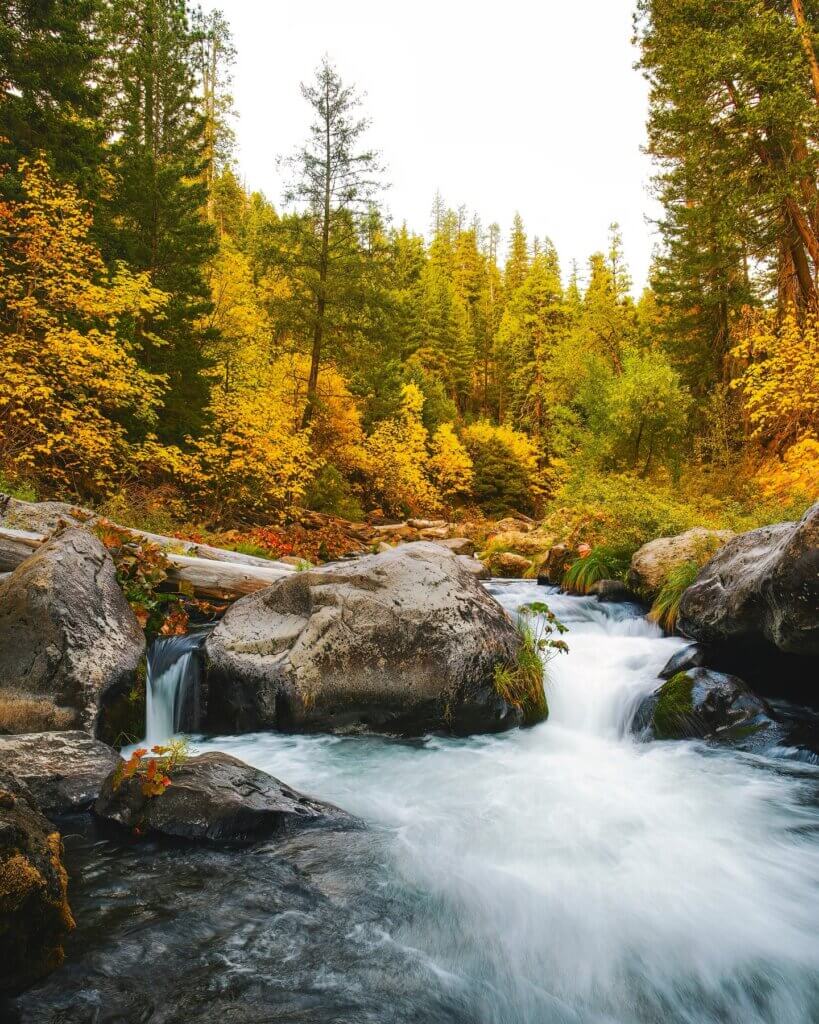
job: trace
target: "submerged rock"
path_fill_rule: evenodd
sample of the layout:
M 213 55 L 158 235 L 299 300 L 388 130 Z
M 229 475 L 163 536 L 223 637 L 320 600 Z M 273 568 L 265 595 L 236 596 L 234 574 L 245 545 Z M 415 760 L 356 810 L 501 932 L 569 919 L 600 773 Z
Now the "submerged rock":
M 741 643 L 749 641 L 767 641 L 784 653 L 819 656 L 819 505 L 817 501 L 797 523 L 787 522 L 761 528 L 737 536 L 723 547 L 701 570 L 695 583 L 684 592 L 680 605 L 678 626 L 685 635 L 701 641 Z
M 93 809 L 97 816 L 124 826 L 192 840 L 204 840 L 216 843 L 251 842 L 282 831 L 329 823 L 355 824 L 355 820 L 339 808 L 309 798 L 293 790 L 273 777 L 227 754 L 214 752 L 190 758 L 173 771 L 171 785 L 159 796 L 145 796 L 138 775 L 122 781 L 118 788 L 114 789 L 114 772 L 107 778 Z
M 63 865 L 61 836 L 39 811 L 30 790 L 5 769 L 0 769 L 0 991 L 17 991 L 39 979 L 61 964 L 63 959 L 62 941 L 75 925 L 67 899 L 67 875 Z
M 650 731 L 656 739 L 674 739 L 720 737 L 728 739 L 743 739 L 774 726 L 773 710 L 763 700 L 751 692 L 742 680 L 737 677 L 703 668 L 694 668 L 689 671 L 678 671 L 641 704 L 635 720 L 636 731 Z
M 521 712 L 501 698 L 494 687 L 495 665 L 514 661 L 521 641 L 512 621 L 458 557 L 436 544 L 418 543 L 398 547 L 390 552 L 314 569 L 288 577 L 233 604 L 206 643 L 206 728 L 223 732 L 275 729 L 290 731 L 371 731 L 410 735 L 441 729 L 462 734 L 497 731 L 519 724 Z
M 589 589 L 588 594 L 596 596 L 599 601 L 605 603 L 640 603 L 640 599 L 623 581 L 614 579 L 602 579 L 593 583 Z
M 26 732 L 77 726 L 94 732 L 104 694 L 131 686 L 145 647 L 144 635 L 117 582 L 114 565 L 101 542 L 82 528 L 71 528 L 49 540 L 0 584 L 0 732 Z
M 731 539 L 735 535 L 729 530 L 712 530 L 700 527 L 696 527 L 676 536 L 656 538 L 640 547 L 632 557 L 627 581 L 629 586 L 649 600 L 654 597 L 663 585 L 669 571 L 690 560 L 701 561 L 703 557 Z
M 116 750 L 80 731 L 47 732 L 0 737 L 0 763 L 11 770 L 18 779 L 27 785 L 40 809 L 47 812 L 61 813 L 86 809 L 97 799 L 104 781 L 122 759 Z

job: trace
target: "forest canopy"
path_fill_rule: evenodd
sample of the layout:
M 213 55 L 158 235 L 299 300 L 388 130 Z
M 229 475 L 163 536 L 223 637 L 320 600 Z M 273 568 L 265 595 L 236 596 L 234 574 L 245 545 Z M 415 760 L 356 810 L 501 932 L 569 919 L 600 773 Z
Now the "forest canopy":
M 127 508 L 162 502 L 178 521 L 220 528 L 281 522 L 300 507 L 349 518 L 430 514 L 487 516 L 516 511 L 566 524 L 633 501 L 658 530 L 696 522 L 740 527 L 799 513 L 819 491 L 819 118 L 818 5 L 812 2 L 639 0 L 634 25 L 650 96 L 648 136 L 663 213 L 649 287 L 634 296 L 618 224 L 584 266 L 563 267 L 553 243 L 518 217 L 503 227 L 435 195 L 429 225 L 393 224 L 383 198 L 387 180 L 360 93 L 328 59 L 304 85 L 305 144 L 285 158 L 290 184 L 277 200 L 245 188 L 234 152 L 231 70 L 236 54 L 224 16 L 188 10 L 180 0 L 9 0 L 0 14 L 0 472 L 4 490 Z

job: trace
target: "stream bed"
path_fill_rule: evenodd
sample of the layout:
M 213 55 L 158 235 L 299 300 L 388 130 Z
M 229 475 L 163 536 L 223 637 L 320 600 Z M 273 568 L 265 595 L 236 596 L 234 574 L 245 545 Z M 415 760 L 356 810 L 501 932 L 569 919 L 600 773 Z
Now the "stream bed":
M 240 850 L 215 850 L 178 843 L 130 840 L 81 816 L 62 821 L 77 930 L 69 940 L 65 966 L 10 1004 L 0 1018 L 18 1024 L 152 1024 L 296 1022 L 354 1024 L 809 1024 L 819 1020 L 819 766 L 776 751 L 760 755 L 693 742 L 639 743 L 628 729 L 640 700 L 658 685 L 657 673 L 683 641 L 665 637 L 633 607 L 558 595 L 532 583 L 495 581 L 488 587 L 509 611 L 543 596 L 568 627 L 569 654 L 551 662 L 547 687 L 551 718 L 537 728 L 464 740 L 435 737 L 405 742 L 376 738 L 259 734 L 194 741 L 197 750 L 224 749 L 315 797 L 335 803 L 365 820 L 367 830 L 316 830 Z

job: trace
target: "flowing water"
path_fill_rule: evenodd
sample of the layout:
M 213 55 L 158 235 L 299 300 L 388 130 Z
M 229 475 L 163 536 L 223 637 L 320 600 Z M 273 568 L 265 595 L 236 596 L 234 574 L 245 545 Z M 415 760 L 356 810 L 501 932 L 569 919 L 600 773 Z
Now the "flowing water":
M 84 931 L 61 972 L 17 1003 L 18 1021 L 170 1024 L 176 1021 L 471 1024 L 808 1024 L 819 1021 L 819 768 L 813 764 L 687 742 L 639 743 L 630 735 L 629 723 L 641 698 L 657 686 L 657 672 L 682 642 L 662 635 L 634 609 L 548 593 L 550 606 L 569 627 L 570 653 L 549 665 L 549 721 L 532 729 L 462 740 L 435 737 L 418 741 L 263 734 L 212 739 L 197 746 L 228 751 L 315 796 L 330 800 L 365 819 L 368 830 L 332 834 L 308 833 L 241 852 L 195 852 L 158 843 L 120 846 L 87 830 L 70 851 L 80 875 L 75 909 Z M 494 583 L 489 587 L 511 611 L 545 593 L 531 583 Z
M 163 742 L 184 730 L 195 729 L 198 725 L 198 693 L 200 678 L 200 668 L 198 653 L 207 634 L 202 630 L 181 636 L 159 637 L 152 642 L 147 655 L 146 702 L 146 741 L 149 746 Z

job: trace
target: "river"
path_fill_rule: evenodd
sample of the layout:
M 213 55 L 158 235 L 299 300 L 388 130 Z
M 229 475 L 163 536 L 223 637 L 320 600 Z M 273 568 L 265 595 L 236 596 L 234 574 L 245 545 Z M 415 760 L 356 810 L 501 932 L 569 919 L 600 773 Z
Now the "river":
M 352 832 L 310 833 L 240 851 L 202 851 L 166 842 L 124 842 L 78 818 L 65 838 L 78 924 L 65 967 L 15 1002 L 10 1019 L 31 1024 L 234 1022 L 527 1024 L 809 1024 L 819 1020 L 819 766 L 780 756 L 765 756 L 693 742 L 640 743 L 628 728 L 639 701 L 657 685 L 657 672 L 683 641 L 665 637 L 634 608 L 546 592 L 532 583 L 496 581 L 488 587 L 508 610 L 545 597 L 567 626 L 570 654 L 557 657 L 548 668 L 549 720 L 536 728 L 464 740 L 435 737 L 408 743 L 375 738 L 258 734 L 196 741 L 197 748 L 226 750 L 302 790 L 358 814 L 369 828 Z

